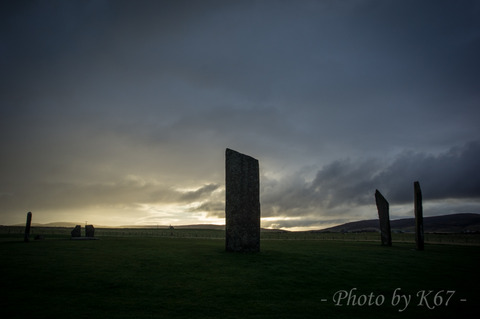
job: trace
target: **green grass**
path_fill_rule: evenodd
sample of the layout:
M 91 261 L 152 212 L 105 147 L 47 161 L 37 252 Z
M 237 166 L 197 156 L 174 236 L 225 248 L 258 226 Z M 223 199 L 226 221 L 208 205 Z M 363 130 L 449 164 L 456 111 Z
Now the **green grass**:
M 1 312 L 9 315 L 1 318 L 60 318 L 64 317 L 113 318 L 377 318 L 443 318 L 464 317 L 479 311 L 480 295 L 476 286 L 479 282 L 480 246 L 427 245 L 424 252 L 414 251 L 411 244 L 398 243 L 391 247 L 381 247 L 377 242 L 363 242 L 308 240 L 262 240 L 260 253 L 225 253 L 223 240 L 197 238 L 141 237 L 104 237 L 95 241 L 74 241 L 58 238 L 23 243 L 19 238 L 4 238 L 0 243 L 2 285 Z M 338 306 L 331 300 L 336 291 L 357 288 L 358 294 L 384 295 L 385 300 L 382 306 Z M 435 290 L 429 297 L 433 305 L 433 294 L 441 290 L 456 290 L 448 306 L 443 305 L 431 310 L 418 305 L 417 292 L 421 290 Z M 392 294 L 396 288 L 401 288 L 402 293 L 412 294 L 412 301 L 405 311 L 399 313 L 400 306 L 391 307 Z M 460 298 L 466 298 L 468 302 L 460 302 Z

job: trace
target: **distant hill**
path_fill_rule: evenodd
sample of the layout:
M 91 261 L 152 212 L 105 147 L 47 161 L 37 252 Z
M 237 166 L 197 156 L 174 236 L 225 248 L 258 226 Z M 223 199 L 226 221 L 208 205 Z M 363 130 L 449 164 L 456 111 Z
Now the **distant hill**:
M 205 224 L 199 224 L 195 225 L 171 225 L 176 229 L 213 229 L 224 230 L 226 225 Z M 77 223 L 73 222 L 52 222 L 50 223 L 44 223 L 46 224 L 38 223 L 32 223 L 32 227 L 60 227 L 73 228 L 77 225 L 85 226 L 85 222 L 81 223 L 81 222 Z M 93 224 L 95 228 L 140 228 L 144 229 L 149 228 L 167 229 L 171 226 L 163 225 L 131 225 L 113 226 L 109 226 L 99 225 Z M 15 224 L 14 226 L 25 226 L 25 224 Z
M 60 222 L 40 223 L 36 223 L 32 222 L 31 226 L 34 227 L 56 227 L 73 228 L 77 225 L 81 225 L 83 229 L 84 225 L 85 227 L 85 222 L 77 222 L 79 223 L 71 222 Z M 117 227 L 98 225 L 94 224 L 92 225 L 96 228 L 120 228 L 124 226 Z M 11 226 L 20 226 L 25 227 L 25 223 L 20 224 L 10 225 Z
M 175 229 L 216 229 L 221 230 L 225 229 L 225 225 L 205 224 L 195 224 L 194 225 L 140 225 L 133 225 L 111 226 L 106 226 L 106 228 L 131 228 L 152 229 L 169 229 L 170 227 L 171 226 Z M 103 228 L 103 226 L 98 226 L 98 228 Z
M 207 224 L 193 224 L 191 225 L 171 225 L 175 229 L 192 229 L 225 230 L 225 225 Z M 169 229 L 171 226 L 161 225 L 133 225 L 111 226 L 94 225 L 95 228 L 114 228 L 137 229 Z M 77 225 L 81 225 L 83 229 L 85 223 L 63 222 L 52 222 L 44 224 L 38 223 L 32 223 L 32 227 L 58 227 L 73 228 Z M 277 229 L 269 229 L 261 228 L 261 232 L 288 232 L 287 230 Z M 10 225 L 12 226 L 23 227 L 26 225 L 24 224 Z
M 86 224 L 85 223 L 65 222 L 58 222 L 44 223 L 46 224 L 32 222 L 31 226 L 34 227 L 70 227 L 74 228 L 76 225 L 80 225 L 84 226 Z M 12 226 L 25 226 L 25 223 L 21 223 L 23 224 L 19 224 L 11 225 Z
M 53 223 L 39 224 L 33 223 L 32 226 L 52 227 L 72 227 L 72 228 L 78 225 L 84 226 L 86 224 L 84 223 L 66 222 L 51 222 Z
M 480 232 L 480 214 L 453 214 L 449 215 L 424 217 L 424 231 L 428 233 L 436 232 L 441 233 Z M 340 225 L 320 230 L 314 230 L 310 232 L 379 232 L 379 223 L 378 219 L 373 219 L 347 223 Z M 415 232 L 415 222 L 414 218 L 404 218 L 406 219 L 391 220 L 391 228 L 392 232 Z M 176 229 L 207 229 L 224 230 L 226 225 L 204 224 L 195 224 L 193 225 L 171 225 Z M 74 228 L 76 224 L 84 227 L 85 223 L 65 222 L 53 222 L 48 224 L 32 223 L 32 227 L 61 227 Z M 110 226 L 94 225 L 95 228 L 150 228 L 167 229 L 170 227 L 165 225 L 136 225 Z M 262 228 L 261 232 L 285 232 L 288 230 L 272 229 L 266 229 Z M 25 226 L 25 224 L 11 225 L 14 226 Z
M 472 232 L 476 232 L 480 231 L 480 214 L 452 214 L 450 215 L 424 217 L 424 231 L 428 233 L 438 232 L 439 233 L 451 233 Z M 379 232 L 379 219 L 373 219 L 347 223 L 321 230 L 313 231 L 314 232 L 357 232 L 374 231 Z M 391 228 L 392 232 L 415 232 L 415 218 L 405 218 L 407 219 L 390 220 Z
M 184 225 L 174 226 L 175 229 L 208 229 L 223 230 L 225 229 L 225 225 L 206 224 L 197 224 L 195 225 Z

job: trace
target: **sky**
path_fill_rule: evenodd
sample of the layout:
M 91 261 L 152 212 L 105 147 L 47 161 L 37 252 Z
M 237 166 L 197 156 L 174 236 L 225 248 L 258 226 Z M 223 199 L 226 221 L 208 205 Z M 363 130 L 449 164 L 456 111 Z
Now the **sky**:
M 225 151 L 226 147 L 259 159 L 262 227 L 296 230 L 319 229 L 351 221 L 378 218 L 374 195 L 376 188 L 390 201 L 390 219 L 413 217 L 413 181 L 420 181 L 425 216 L 459 213 L 480 213 L 480 1 L 391 1 L 387 0 L 303 1 L 77 1 L 2 1 L 0 5 L 0 225 L 24 224 L 28 210 L 33 213 L 33 223 L 68 221 L 114 226 L 143 225 L 225 224 Z

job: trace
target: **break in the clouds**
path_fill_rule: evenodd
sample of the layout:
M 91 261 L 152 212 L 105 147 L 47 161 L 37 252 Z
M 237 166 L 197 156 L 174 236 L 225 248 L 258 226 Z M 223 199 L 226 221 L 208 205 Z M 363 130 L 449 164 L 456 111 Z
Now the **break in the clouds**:
M 478 174 L 474 168 L 478 158 L 480 103 L 480 7 L 477 1 L 233 1 L 104 1 L 2 1 L 0 13 L 0 141 L 2 148 L 0 160 L 0 224 L 23 222 L 25 211 L 33 211 L 36 221 L 87 220 L 97 224 L 172 223 L 222 222 L 224 199 L 224 149 L 229 147 L 259 159 L 261 172 L 261 201 L 264 226 L 311 227 L 376 216 L 371 197 L 377 187 L 391 202 L 394 217 L 410 215 L 411 186 L 416 179 L 421 183 L 429 215 L 460 211 L 478 212 Z

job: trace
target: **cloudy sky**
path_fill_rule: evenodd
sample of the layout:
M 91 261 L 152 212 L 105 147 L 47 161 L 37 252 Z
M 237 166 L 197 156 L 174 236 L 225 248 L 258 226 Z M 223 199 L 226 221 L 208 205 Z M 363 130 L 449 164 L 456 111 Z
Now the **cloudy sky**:
M 24 223 L 28 210 L 33 212 L 33 222 L 69 221 L 108 225 L 224 223 L 225 173 L 225 151 L 228 147 L 256 158 L 260 161 L 262 226 L 295 229 L 317 229 L 349 221 L 378 218 L 374 196 L 376 188 L 390 201 L 390 218 L 413 217 L 413 181 L 421 181 L 426 216 L 454 213 L 480 213 L 480 1 L 381 1 L 359 0 L 333 1 L 46 1 L 2 1 L 0 12 L 0 224 Z

